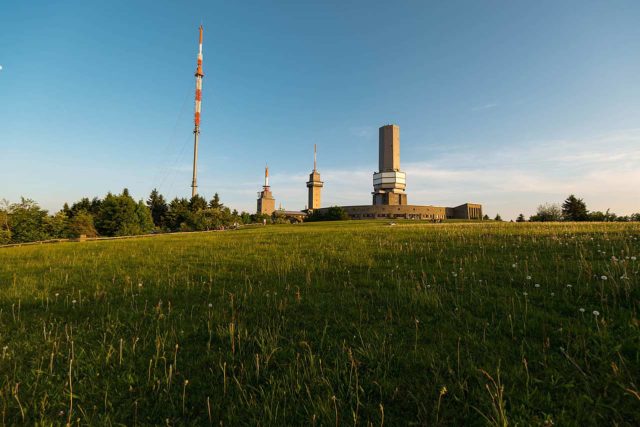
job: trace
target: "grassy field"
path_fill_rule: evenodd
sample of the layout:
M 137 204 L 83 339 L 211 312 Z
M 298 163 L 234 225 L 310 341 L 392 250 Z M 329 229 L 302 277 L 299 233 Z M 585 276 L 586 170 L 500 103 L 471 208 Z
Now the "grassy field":
M 233 231 L 115 241 L 69 243 L 0 249 L 0 421 L 4 424 L 52 424 L 395 425 L 640 425 L 640 228 L 639 224 L 435 224 L 371 222 L 342 222 L 262 227 Z

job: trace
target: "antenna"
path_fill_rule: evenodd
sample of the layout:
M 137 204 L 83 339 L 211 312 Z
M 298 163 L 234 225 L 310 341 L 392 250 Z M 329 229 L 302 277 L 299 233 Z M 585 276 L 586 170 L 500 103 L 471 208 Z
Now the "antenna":
M 195 103 L 194 126 L 194 153 L 193 162 L 192 191 L 192 197 L 197 196 L 197 167 L 198 147 L 200 131 L 200 124 L 202 79 L 204 75 L 202 69 L 202 62 L 203 58 L 202 53 L 203 31 L 203 26 L 200 24 L 199 31 L 199 49 L 197 59 L 197 68 L 195 74 L 196 80 Z
M 317 167 L 317 153 L 316 144 L 314 144 L 314 166 L 313 170 L 316 171 Z

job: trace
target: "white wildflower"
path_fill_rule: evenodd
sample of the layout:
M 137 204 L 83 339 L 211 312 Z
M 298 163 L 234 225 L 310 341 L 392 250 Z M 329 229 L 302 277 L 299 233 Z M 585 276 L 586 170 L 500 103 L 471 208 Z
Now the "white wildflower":
M 528 280 L 531 280 L 533 278 L 530 276 L 526 276 L 527 281 Z
M 585 310 L 584 308 L 580 308 L 579 310 L 582 314 L 583 312 L 584 314 Z
M 210 308 L 214 307 L 213 306 L 212 303 L 209 303 L 208 306 Z
M 595 317 L 596 315 L 596 317 L 600 315 L 599 311 L 595 310 L 592 312 Z
M 536 283 L 534 286 L 535 288 L 539 288 L 540 286 L 541 285 Z
M 609 278 L 605 275 L 602 275 L 601 278 L 601 280 L 605 281 Z

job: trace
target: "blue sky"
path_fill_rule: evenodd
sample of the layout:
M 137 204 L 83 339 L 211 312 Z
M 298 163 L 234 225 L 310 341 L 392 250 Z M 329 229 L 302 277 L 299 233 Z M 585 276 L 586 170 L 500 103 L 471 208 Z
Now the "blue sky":
M 52 211 L 83 196 L 99 196 L 128 187 L 135 198 L 145 198 L 155 186 L 167 197 L 190 196 L 194 78 L 198 25 L 204 24 L 204 73 L 198 191 L 209 198 L 217 191 L 228 206 L 253 212 L 265 164 L 270 163 L 272 191 L 286 209 L 303 209 L 306 202 L 305 182 L 312 167 L 313 143 L 318 144 L 319 169 L 325 182 L 323 204 L 369 204 L 373 174 L 377 165 L 377 127 L 392 122 L 401 127 L 401 166 L 407 173 L 409 203 L 453 206 L 467 201 L 483 203 L 487 213 L 513 219 L 519 213 L 532 214 L 540 203 L 562 201 L 570 192 L 584 198 L 589 208 L 627 214 L 640 210 L 640 1 L 358 1 L 196 2 L 111 0 L 107 2 L 67 1 L 3 1 L 0 9 L 0 197 L 15 201 L 21 196 L 33 198 Z

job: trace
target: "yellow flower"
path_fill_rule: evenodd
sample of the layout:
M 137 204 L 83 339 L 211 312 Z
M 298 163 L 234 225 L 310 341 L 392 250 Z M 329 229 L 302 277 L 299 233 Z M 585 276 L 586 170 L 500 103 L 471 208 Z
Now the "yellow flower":
M 448 391 L 446 387 L 447 386 L 443 386 L 440 390 L 440 396 L 442 396 L 446 395 Z

